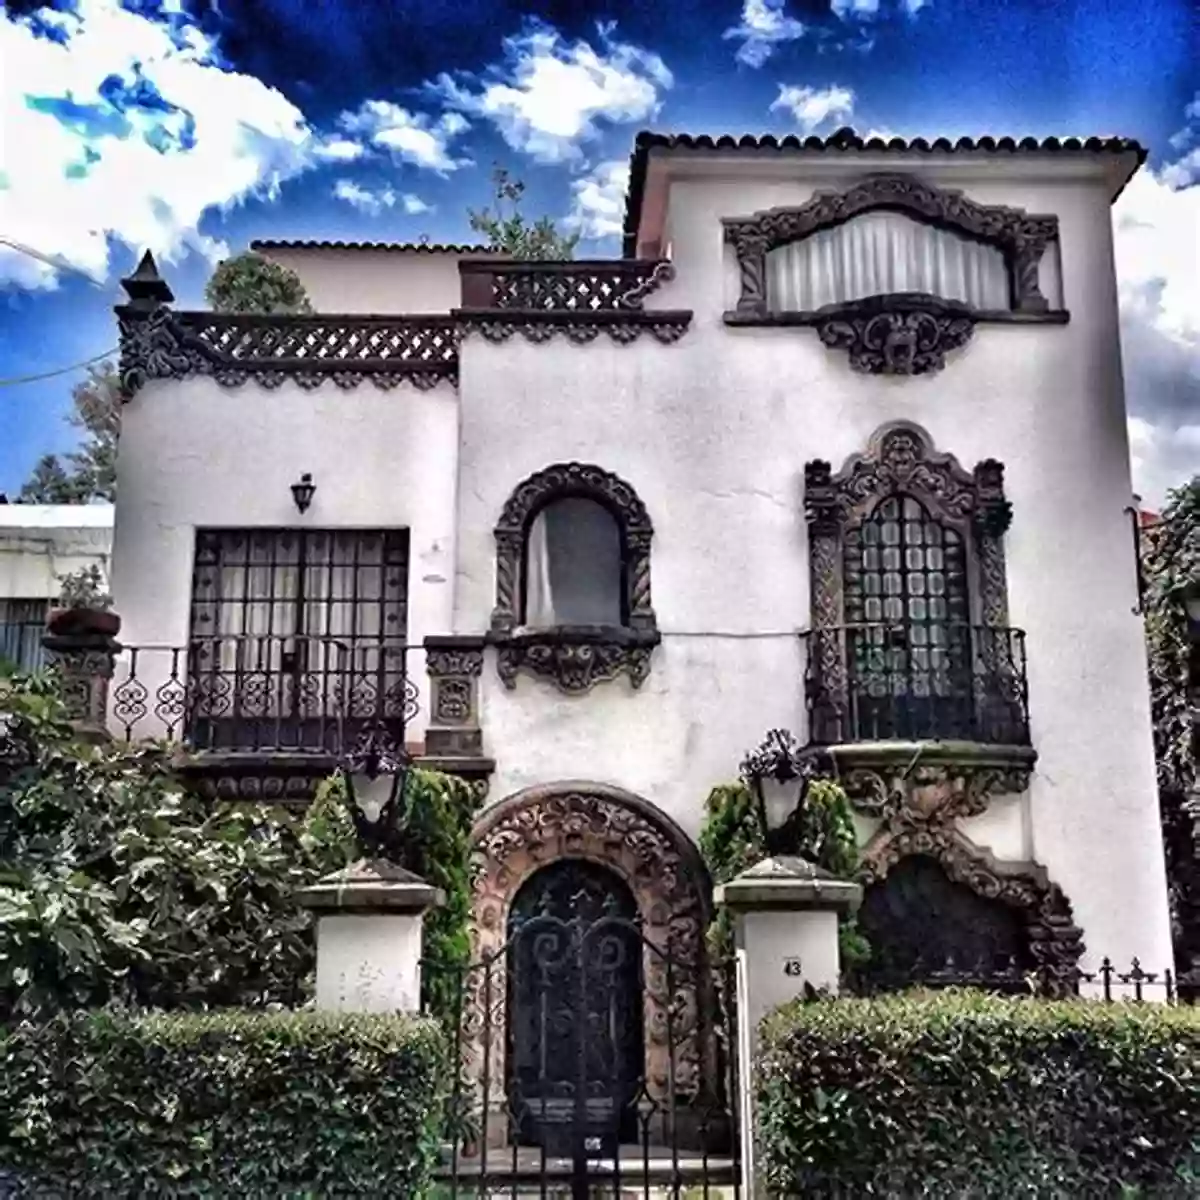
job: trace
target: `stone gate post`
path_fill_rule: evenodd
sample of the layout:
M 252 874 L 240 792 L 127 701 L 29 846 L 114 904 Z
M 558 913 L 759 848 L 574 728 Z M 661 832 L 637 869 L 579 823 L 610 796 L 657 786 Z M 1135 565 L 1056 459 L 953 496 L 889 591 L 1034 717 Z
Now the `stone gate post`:
M 799 857 L 777 857 L 764 860 L 732 880 L 715 888 L 716 903 L 728 906 L 734 918 L 737 979 L 739 1058 L 739 1108 L 745 1190 L 749 1200 L 768 1196 L 757 1176 L 754 1131 L 754 1062 L 759 1024 L 764 1016 L 778 1006 L 803 995 L 806 984 L 836 995 L 840 976 L 838 915 L 855 909 L 862 900 L 861 886 L 839 878 Z
M 444 902 L 444 894 L 404 868 L 379 860 L 361 860 L 299 892 L 298 901 L 316 915 L 317 968 L 316 1001 L 318 1009 L 367 1012 L 418 1012 L 420 1007 L 422 920 L 425 911 Z

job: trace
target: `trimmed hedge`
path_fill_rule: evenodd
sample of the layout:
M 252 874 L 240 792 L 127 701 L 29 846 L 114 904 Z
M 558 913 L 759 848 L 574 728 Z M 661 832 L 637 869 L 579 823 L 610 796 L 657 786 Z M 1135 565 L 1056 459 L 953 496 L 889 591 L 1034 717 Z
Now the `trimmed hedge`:
M 1200 1010 L 1157 1006 L 1005 999 L 964 991 L 863 1000 L 843 999 L 791 1004 L 765 1020 L 755 1069 L 759 1156 L 772 1196 L 1179 1197 L 1200 1195 Z
M 339 1016 L 315 1013 L 226 1013 L 130 1016 L 96 1013 L 0 1030 L 0 1166 L 21 1181 L 18 1195 L 121 1196 L 268 1196 L 385 1195 L 417 1197 L 425 1192 L 436 1156 L 444 1057 L 441 1037 L 431 1022 L 399 1016 Z

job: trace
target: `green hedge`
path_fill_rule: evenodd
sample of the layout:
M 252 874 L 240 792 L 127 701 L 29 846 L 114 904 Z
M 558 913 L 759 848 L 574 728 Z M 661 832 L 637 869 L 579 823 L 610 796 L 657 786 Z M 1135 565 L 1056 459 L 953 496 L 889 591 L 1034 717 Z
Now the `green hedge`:
M 760 1160 L 773 1196 L 1133 1197 L 1200 1196 L 1200 1010 L 1081 1002 L 1046 1002 L 950 992 L 866 1000 L 824 1000 L 787 1006 L 764 1021 L 755 1077 Z
M 228 1011 L 210 1014 L 157 1014 L 133 1017 L 96 1013 L 0 1030 L 0 1168 L 20 1178 L 24 1195 L 90 1196 L 423 1196 L 436 1155 L 443 1055 L 442 1039 L 431 1022 L 397 1016 L 336 1016 L 314 1012 L 256 1013 Z

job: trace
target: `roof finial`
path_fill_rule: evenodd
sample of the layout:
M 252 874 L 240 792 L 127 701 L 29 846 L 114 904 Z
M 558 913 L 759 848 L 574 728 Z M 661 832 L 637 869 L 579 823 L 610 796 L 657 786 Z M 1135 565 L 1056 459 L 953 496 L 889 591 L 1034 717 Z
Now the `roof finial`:
M 129 276 L 120 281 L 128 296 L 130 307 L 150 310 L 161 304 L 168 304 L 174 300 L 174 295 L 166 281 L 160 276 L 153 256 L 148 249 L 143 255 L 135 271 Z

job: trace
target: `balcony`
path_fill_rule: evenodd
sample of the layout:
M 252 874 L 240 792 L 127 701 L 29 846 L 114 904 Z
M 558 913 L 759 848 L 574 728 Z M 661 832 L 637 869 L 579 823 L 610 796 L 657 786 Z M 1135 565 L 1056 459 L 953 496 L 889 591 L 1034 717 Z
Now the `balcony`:
M 487 340 L 501 343 L 519 331 L 529 341 L 542 343 L 559 332 L 575 343 L 592 342 L 602 331 L 620 345 L 632 342 L 645 332 L 666 345 L 677 340 L 688 330 L 692 311 L 643 308 L 645 298 L 675 277 L 673 265 L 667 260 L 587 260 L 526 262 L 489 260 L 461 260 L 462 306 L 454 314 L 468 330 L 477 329 Z
M 273 790 L 282 798 L 306 799 L 316 782 L 333 772 L 339 759 L 369 730 L 383 730 L 391 743 L 421 754 L 424 748 L 420 679 L 412 670 L 425 648 L 386 640 L 366 644 L 336 638 L 245 635 L 194 638 L 184 646 L 126 646 L 117 654 L 108 694 L 108 731 L 124 740 L 163 739 L 180 747 L 182 770 L 209 782 L 220 794 L 254 796 Z
M 942 787 L 941 794 L 924 796 L 923 804 L 955 804 L 960 817 L 983 811 L 987 794 L 1024 791 L 1036 759 L 1030 737 L 1024 632 L 1014 628 L 950 623 L 897 622 L 813 628 L 807 635 L 806 697 L 811 751 L 828 754 L 858 795 L 860 811 L 882 816 L 920 787 Z

